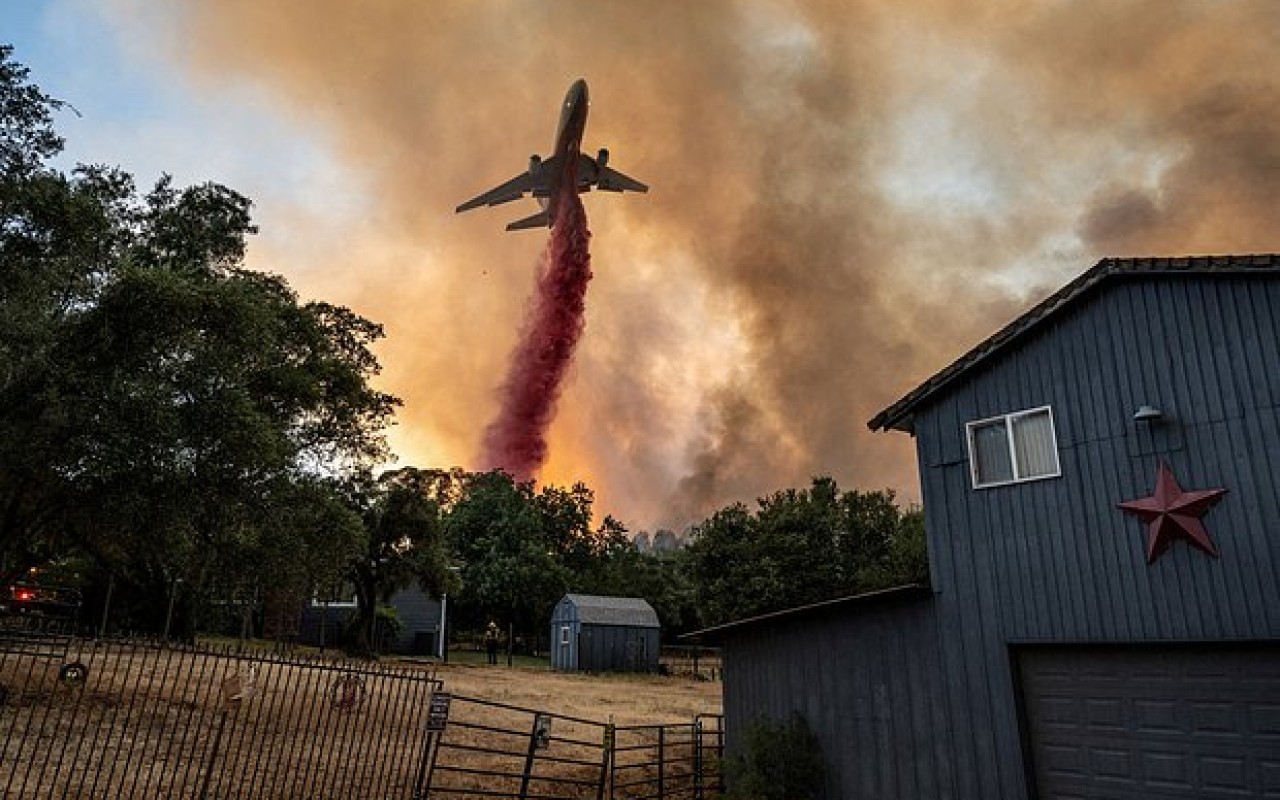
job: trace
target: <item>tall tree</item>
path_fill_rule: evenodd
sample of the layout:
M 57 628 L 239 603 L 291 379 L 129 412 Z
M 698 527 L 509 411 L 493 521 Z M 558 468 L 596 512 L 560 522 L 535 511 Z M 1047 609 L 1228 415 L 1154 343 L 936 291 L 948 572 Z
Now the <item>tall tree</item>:
M 535 493 L 531 482 L 518 484 L 504 472 L 497 471 L 471 475 L 460 498 L 445 519 L 447 535 L 460 562 L 462 585 L 458 599 L 459 622 L 477 627 L 490 619 L 513 626 L 521 636 L 539 637 L 553 606 L 568 587 L 573 573 L 564 563 L 565 552 L 572 553 L 582 520 L 590 520 L 590 493 L 544 489 L 542 495 Z
M 298 560 L 274 542 L 304 543 L 329 556 L 313 568 L 342 570 L 361 533 L 325 476 L 339 475 L 385 454 L 382 431 L 398 400 L 369 386 L 378 364 L 370 349 L 382 328 L 347 309 L 322 302 L 302 303 L 282 278 L 243 267 L 247 237 L 254 233 L 249 199 L 214 183 L 179 189 L 167 177 L 142 196 L 124 171 L 82 165 L 67 175 L 47 165 L 62 145 L 51 124 L 59 104 L 29 83 L 27 71 L 11 60 L 11 48 L 0 48 L 0 320 L 0 558 L 9 568 L 72 552 L 85 552 L 154 600 L 155 590 L 179 578 L 195 590 L 223 590 L 295 573 Z
M 891 492 L 841 492 L 833 480 L 821 476 L 807 490 L 785 489 L 760 500 L 755 514 L 741 503 L 722 509 L 694 528 L 692 541 L 684 554 L 704 623 L 712 624 L 898 584 L 919 582 L 928 577 L 918 512 L 899 509 Z
M 375 480 L 364 474 L 349 482 L 348 498 L 361 515 L 364 531 L 364 547 L 350 560 L 347 575 L 356 591 L 357 612 L 352 649 L 362 655 L 374 652 L 370 635 L 374 629 L 378 605 L 387 601 L 397 589 L 416 584 L 424 590 L 437 596 L 456 587 L 456 579 L 449 570 L 451 559 L 444 536 L 443 513 L 455 500 L 463 477 L 462 472 L 404 468 L 383 473 Z

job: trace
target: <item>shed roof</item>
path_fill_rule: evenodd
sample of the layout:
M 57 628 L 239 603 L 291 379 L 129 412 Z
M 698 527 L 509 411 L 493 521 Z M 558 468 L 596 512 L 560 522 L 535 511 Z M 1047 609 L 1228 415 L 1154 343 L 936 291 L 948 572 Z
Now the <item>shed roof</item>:
M 733 633 L 764 623 L 808 617 L 839 609 L 853 608 L 879 601 L 896 601 L 910 599 L 920 599 L 932 595 L 932 588 L 922 584 L 907 584 L 899 586 L 847 596 L 777 611 L 725 623 L 682 635 L 677 638 L 704 641 L 722 640 L 726 634 Z
M 587 624 L 659 628 L 660 624 L 657 614 L 650 604 L 642 598 L 614 597 L 577 594 L 570 593 L 565 596 L 577 609 L 579 622 Z
M 988 362 L 1048 320 L 1076 303 L 1098 285 L 1111 279 L 1163 275 L 1211 275 L 1254 274 L 1265 271 L 1280 275 L 1280 253 L 1166 258 L 1109 258 L 1103 260 L 991 336 L 871 419 L 867 425 L 873 430 L 895 429 L 910 432 L 913 426 L 912 417 L 915 411 L 977 367 Z

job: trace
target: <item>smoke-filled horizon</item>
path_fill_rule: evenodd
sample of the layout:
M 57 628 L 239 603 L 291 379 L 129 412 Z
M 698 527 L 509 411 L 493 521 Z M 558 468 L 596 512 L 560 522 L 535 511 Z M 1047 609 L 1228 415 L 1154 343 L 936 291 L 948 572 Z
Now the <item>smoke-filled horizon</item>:
M 584 334 L 551 430 L 544 482 L 584 481 L 598 492 L 598 509 L 638 528 L 681 527 L 718 507 L 831 474 L 848 488 L 896 488 L 908 500 L 918 496 L 912 440 L 902 434 L 871 434 L 865 420 L 1037 300 L 1102 257 L 1280 250 L 1274 210 L 1280 178 L 1280 8 L 1273 0 L 934 1 L 729 0 L 528 4 L 517 0 L 352 3 L 335 0 L 192 0 L 173 20 L 190 75 L 208 86 L 249 82 L 271 96 L 276 112 L 324 133 L 337 160 L 359 181 L 349 225 L 339 232 L 308 230 L 304 203 L 287 233 L 264 228 L 253 262 L 386 324 L 383 386 L 406 400 L 392 442 L 406 464 L 467 466 L 497 408 L 504 363 L 516 339 L 539 235 L 501 233 L 505 222 L 533 211 L 518 204 L 454 217 L 456 203 L 519 172 L 532 152 L 546 156 L 564 87 L 579 76 L 591 83 L 593 103 L 583 149 L 610 148 L 612 165 L 652 186 L 648 196 L 586 195 L 593 225 L 593 281 Z M 292 239 L 309 238 L 307 263 L 297 263 Z

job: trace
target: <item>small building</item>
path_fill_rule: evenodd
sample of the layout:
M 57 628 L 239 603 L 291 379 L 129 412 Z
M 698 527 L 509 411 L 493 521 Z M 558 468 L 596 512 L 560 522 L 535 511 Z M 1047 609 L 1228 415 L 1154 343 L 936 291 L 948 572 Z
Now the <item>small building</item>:
M 657 614 L 647 601 L 640 598 L 609 597 L 566 593 L 553 610 L 550 627 L 551 668 L 562 671 L 617 672 L 657 672 L 660 652 L 660 624 Z
M 441 620 L 440 603 L 415 585 L 396 590 L 385 604 L 395 609 L 400 625 L 398 634 L 377 643 L 380 650 L 403 655 L 433 655 L 439 652 L 439 627 Z M 332 647 L 339 645 L 345 623 L 357 610 L 353 590 L 350 595 L 326 601 L 315 597 L 303 603 L 299 620 L 297 639 L 303 645 Z

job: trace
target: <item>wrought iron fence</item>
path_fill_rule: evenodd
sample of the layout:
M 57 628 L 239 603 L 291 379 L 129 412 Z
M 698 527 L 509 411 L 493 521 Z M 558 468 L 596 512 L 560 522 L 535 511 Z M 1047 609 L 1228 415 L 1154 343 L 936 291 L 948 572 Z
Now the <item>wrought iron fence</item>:
M 347 798 L 406 798 L 423 791 L 425 744 L 421 712 L 440 685 L 431 673 L 415 667 L 370 665 L 132 642 L 0 637 L 0 791 L 5 798 Z
M 7 798 L 265 798 L 506 798 L 528 800 L 702 800 L 719 792 L 723 738 L 719 716 L 701 716 L 690 723 L 656 726 L 621 726 L 445 693 L 432 673 L 414 666 L 325 661 L 271 653 L 242 653 L 229 648 L 190 648 L 135 641 L 89 641 L 57 636 L 0 636 L 0 797 Z

